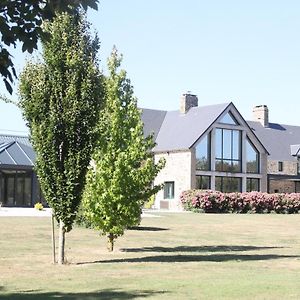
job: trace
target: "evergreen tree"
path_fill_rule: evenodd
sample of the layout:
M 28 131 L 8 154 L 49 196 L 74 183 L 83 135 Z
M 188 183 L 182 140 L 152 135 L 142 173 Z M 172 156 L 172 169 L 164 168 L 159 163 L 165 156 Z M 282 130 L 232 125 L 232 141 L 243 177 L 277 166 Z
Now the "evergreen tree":
M 84 15 L 78 14 L 73 16 L 64 13 L 57 16 L 52 22 L 47 24 L 46 31 L 50 33 L 51 38 L 43 44 L 43 62 L 31 62 L 26 65 L 20 77 L 20 106 L 27 121 L 30 131 L 31 142 L 37 155 L 36 168 L 43 193 L 60 225 L 59 238 L 59 256 L 58 260 L 60 264 L 64 263 L 65 232 L 70 231 L 80 203 L 85 183 L 87 168 L 90 162 L 93 146 L 95 142 L 95 128 L 98 121 L 103 95 L 103 89 L 102 78 L 98 68 L 96 55 L 99 48 L 98 38 L 93 39 L 90 34 L 89 27 Z
M 143 124 L 141 120 L 141 113 L 137 106 L 137 101 L 133 94 L 133 88 L 124 70 L 118 72 L 121 62 L 121 58 L 114 47 L 114 49 L 108 62 L 109 75 L 106 79 L 106 105 L 101 114 L 99 125 L 99 141 L 93 155 L 94 164 L 88 172 L 83 204 L 86 216 L 96 229 L 108 237 L 108 249 L 112 252 L 114 241 L 117 237 L 123 235 L 125 229 L 131 226 L 139 224 L 143 205 L 149 198 L 159 190 L 161 186 L 153 186 L 153 180 L 164 165 L 164 160 L 155 165 L 151 150 L 154 146 L 153 137 L 149 135 L 146 139 L 143 134 Z

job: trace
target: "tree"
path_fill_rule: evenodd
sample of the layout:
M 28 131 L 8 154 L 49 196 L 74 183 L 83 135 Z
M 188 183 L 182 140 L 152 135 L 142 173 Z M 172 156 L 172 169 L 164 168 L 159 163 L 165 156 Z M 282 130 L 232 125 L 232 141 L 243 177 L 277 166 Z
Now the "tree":
M 1 35 L 0 50 L 0 73 L 8 91 L 12 94 L 12 89 L 11 84 L 13 81 L 13 77 L 17 77 L 12 58 L 8 49 L 4 47 L 4 44 L 8 46 L 16 46 L 16 42 L 19 41 L 22 43 L 22 51 L 32 53 L 33 49 L 37 49 L 37 43 L 39 38 L 46 37 L 42 29 L 43 20 L 51 20 L 55 16 L 56 12 L 62 12 L 75 13 L 80 8 L 84 8 L 86 11 L 88 7 L 90 7 L 97 10 L 97 6 L 98 0 L 15 0 L 1 0 L 0 7 L 0 31 Z
M 50 40 L 43 43 L 43 62 L 31 62 L 26 65 L 20 77 L 20 106 L 28 123 L 32 143 L 37 155 L 36 164 L 36 169 L 46 201 L 49 203 L 60 226 L 59 233 L 59 264 L 64 263 L 65 232 L 70 231 L 80 203 L 85 182 L 86 171 L 91 159 L 91 155 L 96 136 L 95 129 L 99 116 L 101 101 L 104 96 L 102 78 L 98 68 L 96 54 L 99 48 L 98 37 L 92 39 L 89 32 L 89 25 L 83 15 L 77 14 L 73 16 L 63 13 L 47 24 L 46 29 L 51 35 Z
M 109 75 L 106 81 L 106 104 L 101 114 L 99 125 L 99 140 L 93 155 L 94 166 L 89 169 L 87 177 L 87 182 L 83 200 L 83 205 L 87 219 L 92 223 L 95 228 L 108 237 L 108 249 L 112 252 L 115 239 L 123 234 L 126 228 L 139 224 L 143 204 L 160 189 L 161 185 L 153 186 L 153 180 L 164 165 L 164 160 L 155 164 L 151 150 L 154 146 L 153 136 L 144 137 L 140 111 L 137 107 L 137 101 L 133 94 L 133 88 L 124 70 L 117 72 L 122 60 L 114 47 L 114 49 L 108 62 Z

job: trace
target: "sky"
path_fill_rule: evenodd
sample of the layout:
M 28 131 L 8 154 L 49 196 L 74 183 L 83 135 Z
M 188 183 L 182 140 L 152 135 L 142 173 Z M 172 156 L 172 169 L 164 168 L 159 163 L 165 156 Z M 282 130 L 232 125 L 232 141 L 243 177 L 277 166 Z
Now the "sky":
M 300 125 L 300 1 L 254 0 L 250 1 L 230 0 L 184 0 L 154 0 L 150 1 L 140 0 L 100 0 L 99 11 L 88 11 L 88 19 L 99 36 L 101 43 L 99 54 L 101 70 L 106 73 L 106 62 L 114 44 L 123 55 L 122 67 L 126 70 L 138 99 L 138 107 L 166 110 L 178 110 L 180 95 L 188 91 L 198 96 L 200 106 L 229 102 L 233 102 L 246 120 L 252 120 L 252 110 L 255 105 L 268 105 L 270 122 L 283 124 Z M 26 134 L 28 130 L 20 112 L 13 105 L 0 103 L 0 132 L 9 132 L 13 134 Z M 26 56 L 17 48 L 13 53 L 17 70 L 21 71 L 25 63 Z M 0 93 L 4 94 L 5 88 L 1 81 Z M 13 99 L 19 98 L 15 93 Z M 13 87 L 17 92 L 17 84 Z

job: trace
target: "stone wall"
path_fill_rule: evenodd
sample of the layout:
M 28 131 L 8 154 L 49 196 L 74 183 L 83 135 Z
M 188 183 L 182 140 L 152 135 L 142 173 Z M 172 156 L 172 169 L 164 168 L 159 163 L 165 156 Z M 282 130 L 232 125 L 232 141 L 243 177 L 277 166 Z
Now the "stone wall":
M 192 177 L 191 166 L 191 151 L 181 151 L 179 152 L 171 152 L 167 153 L 155 154 L 155 160 L 157 163 L 160 158 L 164 158 L 166 161 L 166 165 L 161 171 L 156 178 L 154 183 L 159 184 L 170 181 L 174 181 L 174 199 L 164 199 L 164 190 L 159 191 L 156 197 L 155 204 L 155 208 L 162 208 L 172 210 L 182 210 L 182 208 L 179 197 L 182 191 L 187 190 L 191 188 Z
M 290 180 L 270 180 L 269 185 L 269 193 L 293 193 L 296 191 L 295 188 L 295 182 Z
M 292 175 L 297 175 L 297 161 L 283 161 L 283 171 L 279 172 L 278 169 L 278 165 L 279 161 L 275 160 L 268 160 L 268 164 L 267 173 L 269 174 L 273 174 Z

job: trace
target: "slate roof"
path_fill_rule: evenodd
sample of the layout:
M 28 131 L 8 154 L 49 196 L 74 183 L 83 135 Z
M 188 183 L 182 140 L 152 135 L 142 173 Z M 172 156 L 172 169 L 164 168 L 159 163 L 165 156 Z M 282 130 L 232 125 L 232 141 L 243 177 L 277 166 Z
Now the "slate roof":
M 165 114 L 159 132 L 156 133 L 156 145 L 153 150 L 156 152 L 165 151 L 182 150 L 189 149 L 231 103 L 223 103 L 225 104 L 212 105 L 200 107 L 193 107 L 185 114 L 180 113 L 180 111 L 152 111 L 152 117 L 157 120 L 161 121 L 162 115 Z M 144 124 L 147 131 L 151 128 L 151 118 L 147 119 L 143 119 Z M 158 127 L 155 121 L 156 127 L 157 129 Z
M 295 145 L 300 144 L 300 126 L 285 125 L 281 124 L 273 123 L 269 123 L 269 127 L 263 127 L 260 122 L 248 121 L 247 122 L 257 136 L 268 151 L 270 155 L 269 154 L 269 159 L 273 160 L 286 161 L 295 161 L 296 158 L 292 156 L 291 151 L 291 145 Z
M 159 131 L 166 115 L 167 111 L 148 109 L 143 108 L 145 109 L 142 109 L 142 113 L 141 117 L 144 124 L 144 136 L 146 137 L 151 134 L 154 134 L 154 140 L 156 140 Z
M 0 165 L 10 166 L 17 166 L 32 167 L 34 164 L 36 156 L 29 141 L 28 137 L 24 136 L 0 135 Z

